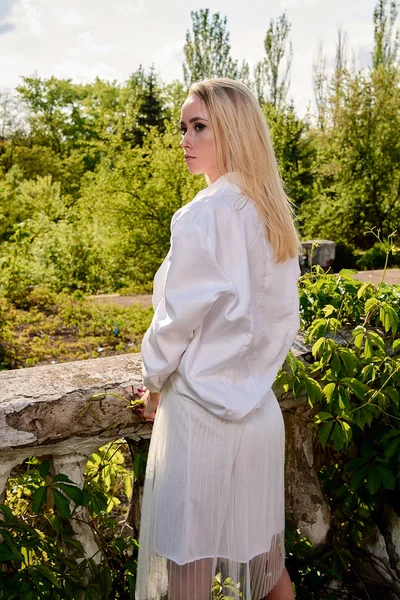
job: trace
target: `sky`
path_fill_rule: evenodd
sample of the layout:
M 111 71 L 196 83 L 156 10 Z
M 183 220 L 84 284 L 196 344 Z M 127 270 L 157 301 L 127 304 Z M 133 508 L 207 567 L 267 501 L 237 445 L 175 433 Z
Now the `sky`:
M 264 56 L 263 42 L 271 19 L 276 20 L 285 10 L 291 25 L 290 37 L 293 47 L 293 57 L 289 98 L 293 100 L 299 115 L 304 114 L 313 98 L 312 85 L 312 65 L 321 42 L 329 67 L 333 67 L 338 27 L 347 33 L 348 47 L 359 67 L 366 68 L 370 63 L 373 40 L 373 11 L 377 0 L 229 0 L 209 0 L 206 6 L 190 0 L 55 0 L 0 0 L 0 91 L 11 90 L 21 82 L 21 77 L 36 74 L 43 78 L 52 77 L 69 78 L 78 83 L 93 81 L 97 77 L 123 83 L 140 64 L 147 69 L 153 64 L 163 83 L 183 78 L 182 67 L 186 31 L 191 28 L 191 12 L 207 7 L 210 11 L 227 17 L 227 27 L 230 33 L 231 53 L 234 59 L 247 60 L 251 68 Z

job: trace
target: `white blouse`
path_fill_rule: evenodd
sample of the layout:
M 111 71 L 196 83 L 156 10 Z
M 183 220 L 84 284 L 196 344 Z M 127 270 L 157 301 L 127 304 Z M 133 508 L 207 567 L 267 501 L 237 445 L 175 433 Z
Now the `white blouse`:
M 155 276 L 153 292 L 154 317 L 142 341 L 143 383 L 151 391 L 160 391 L 167 380 L 178 395 L 198 403 L 217 416 L 236 421 L 260 406 L 273 385 L 275 378 L 287 355 L 299 327 L 299 305 L 297 283 L 300 272 L 298 258 L 289 259 L 282 263 L 275 262 L 272 249 L 265 236 L 265 228 L 253 203 L 245 198 L 238 187 L 224 176 L 197 194 L 193 201 L 179 209 L 171 220 L 171 248 Z

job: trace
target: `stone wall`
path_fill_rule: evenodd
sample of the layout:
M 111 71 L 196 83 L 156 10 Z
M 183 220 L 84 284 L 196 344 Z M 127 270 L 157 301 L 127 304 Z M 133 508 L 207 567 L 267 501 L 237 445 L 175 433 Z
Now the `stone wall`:
M 110 441 L 123 437 L 130 439 L 132 444 L 151 438 L 151 425 L 142 421 L 129 407 L 131 400 L 135 399 L 134 388 L 141 384 L 141 355 L 126 355 L 0 372 L 0 501 L 4 496 L 8 477 L 13 467 L 32 455 L 51 459 L 53 472 L 66 474 L 73 481 L 82 486 L 86 461 L 95 449 Z M 323 546 L 328 542 L 331 518 L 329 506 L 322 492 L 314 459 L 311 428 L 312 419 L 305 399 L 280 401 L 286 425 L 286 508 L 294 517 L 299 529 L 316 546 Z M 398 584 L 400 571 L 400 518 L 394 514 L 388 514 L 384 531 L 377 528 L 375 535 L 367 544 L 366 551 L 377 567 L 377 573 L 386 579 L 395 589 Z M 90 528 L 81 523 L 76 525 L 76 533 L 88 556 L 100 555 Z M 126 526 L 137 532 L 140 514 L 139 506 L 140 490 L 135 489 L 128 517 L 132 521 Z M 292 348 L 293 353 L 300 357 L 309 351 L 300 335 Z

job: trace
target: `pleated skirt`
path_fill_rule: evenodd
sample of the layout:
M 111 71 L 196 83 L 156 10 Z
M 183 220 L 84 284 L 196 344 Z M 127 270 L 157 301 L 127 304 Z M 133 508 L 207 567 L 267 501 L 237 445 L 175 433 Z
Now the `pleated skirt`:
M 260 600 L 268 594 L 280 578 L 284 568 L 284 426 L 280 407 L 272 390 L 261 406 L 236 423 L 216 416 L 195 402 L 179 397 L 168 381 L 163 389 L 154 425 L 148 458 L 142 507 L 136 594 L 136 600 L 218 600 L 226 598 L 249 600 Z

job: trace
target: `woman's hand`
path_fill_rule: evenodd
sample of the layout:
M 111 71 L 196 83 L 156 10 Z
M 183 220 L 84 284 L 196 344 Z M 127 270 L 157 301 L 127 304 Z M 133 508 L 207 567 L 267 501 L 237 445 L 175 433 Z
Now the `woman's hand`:
M 137 411 L 142 416 L 149 422 L 153 422 L 155 418 L 157 409 L 159 403 L 160 397 L 160 393 L 151 392 L 145 387 L 142 389 L 136 389 L 139 396 L 144 402 L 144 408 Z

